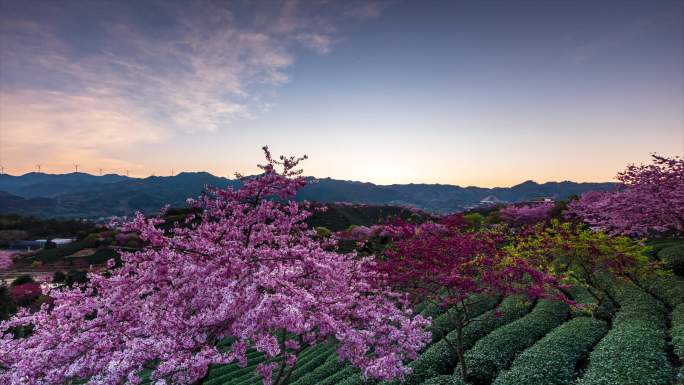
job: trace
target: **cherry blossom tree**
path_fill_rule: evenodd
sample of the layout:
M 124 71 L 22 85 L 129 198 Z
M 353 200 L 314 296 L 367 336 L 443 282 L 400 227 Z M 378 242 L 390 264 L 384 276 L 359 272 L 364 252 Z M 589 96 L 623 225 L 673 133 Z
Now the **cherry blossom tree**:
M 395 288 L 411 293 L 416 301 L 427 300 L 438 306 L 445 308 L 456 330 L 456 338 L 450 338 L 446 330 L 441 334 L 461 363 L 461 376 L 465 381 L 468 371 L 464 358 L 464 328 L 474 320 L 475 314 L 472 310 L 479 302 L 495 297 L 499 298 L 509 295 L 520 295 L 536 298 L 558 299 L 572 304 L 563 294 L 557 277 L 528 263 L 525 259 L 506 254 L 501 247 L 507 240 L 506 232 L 497 230 L 475 231 L 465 231 L 466 224 L 460 215 L 443 218 L 438 222 L 428 222 L 418 225 L 404 223 L 390 226 L 385 231 L 393 236 L 394 242 L 386 249 L 377 269 L 388 276 Z
M 507 223 L 511 225 L 518 226 L 531 225 L 540 222 L 546 221 L 550 219 L 552 210 L 554 209 L 555 204 L 548 202 L 540 202 L 542 203 L 515 205 L 515 204 L 504 207 L 501 211 L 501 218 Z
M 203 379 L 210 365 L 236 362 L 243 366 L 248 364 L 247 351 L 252 348 L 264 353 L 266 360 L 256 367 L 265 384 L 286 384 L 302 348 L 333 339 L 337 341 L 339 357 L 362 369 L 365 376 L 388 379 L 401 377 L 409 370 L 403 362 L 414 358 L 430 339 L 427 320 L 413 315 L 404 296 L 389 289 L 373 258 L 332 252 L 303 221 L 310 215 L 306 207 L 289 199 L 306 183 L 296 165 L 304 158 L 281 157 L 278 161 L 264 148 L 267 161 L 260 176 L 242 178 L 243 186 L 239 189 L 210 190 L 190 204 L 200 210 L 180 223 L 164 230 L 161 218 L 146 218 L 138 214 L 125 230 L 137 232 L 146 245 L 143 251 L 123 253 L 121 268 L 111 261 L 105 274 L 89 273 L 89 282 L 72 290 L 52 290 L 53 303 L 32 314 L 25 310 L 0 326 L 0 383 L 27 384 L 55 384 L 80 378 L 91 384 L 137 384 L 144 369 L 149 368 L 156 384 L 188 384 Z M 14 339 L 10 329 L 33 324 L 33 334 L 23 339 Z M 218 350 L 217 343 L 223 340 L 232 341 L 227 351 Z
M 633 236 L 643 236 L 653 233 L 684 233 L 684 158 L 669 158 L 652 154 L 652 163 L 647 165 L 630 165 L 616 177 L 620 183 L 615 191 L 607 192 L 588 192 L 569 204 L 569 213 L 578 217 L 594 228 L 613 234 Z

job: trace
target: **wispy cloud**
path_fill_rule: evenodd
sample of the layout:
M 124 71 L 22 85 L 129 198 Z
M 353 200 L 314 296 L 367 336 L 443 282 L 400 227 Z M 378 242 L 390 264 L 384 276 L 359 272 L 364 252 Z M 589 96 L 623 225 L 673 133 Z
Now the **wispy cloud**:
M 158 142 L 178 132 L 212 131 L 226 129 L 234 121 L 251 117 L 266 109 L 273 101 L 268 99 L 268 90 L 290 81 L 288 70 L 294 64 L 298 49 L 309 49 L 319 54 L 329 54 L 340 35 L 336 24 L 355 6 L 324 2 L 268 2 L 269 6 L 210 1 L 189 3 L 155 2 L 128 5 L 118 2 L 68 2 L 33 4 L 3 0 L 0 33 L 0 128 L 3 132 L 0 147 L 5 163 L 10 158 L 20 158 L 44 138 L 50 138 L 50 152 L 68 157 L 83 156 L 96 157 L 122 145 L 145 142 Z M 382 9 L 359 3 L 356 19 L 376 18 Z

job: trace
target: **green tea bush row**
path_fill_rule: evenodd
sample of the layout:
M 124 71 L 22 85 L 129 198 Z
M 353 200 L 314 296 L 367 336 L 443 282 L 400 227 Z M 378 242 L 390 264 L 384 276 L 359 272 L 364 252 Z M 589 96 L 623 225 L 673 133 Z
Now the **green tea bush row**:
M 318 385 L 332 385 L 337 384 L 349 377 L 360 371 L 358 369 L 348 364 L 345 364 L 344 368 L 332 375 L 319 382 Z
M 668 268 L 672 270 L 675 274 L 680 276 L 684 276 L 684 244 L 681 244 L 673 246 L 667 247 L 663 249 L 658 252 L 658 256 L 665 264 Z
M 429 379 L 423 382 L 421 385 L 469 385 L 463 381 L 460 377 L 449 375 L 441 375 Z
M 340 361 L 336 353 L 332 352 L 328 357 L 324 363 L 316 368 L 312 371 L 304 375 L 296 381 L 290 381 L 291 385 L 315 385 L 321 383 L 321 381 L 339 372 L 345 367 L 345 363 Z
M 335 346 L 332 344 L 326 344 L 325 348 L 318 351 L 317 353 L 312 355 L 301 361 L 298 360 L 297 364 L 292 372 L 290 377 L 289 382 L 292 383 L 296 381 L 301 377 L 314 370 L 325 362 L 330 355 L 336 356 L 335 351 L 334 352 Z
M 672 314 L 672 327 L 671 331 L 672 343 L 674 352 L 679 358 L 681 362 L 684 362 L 684 303 L 677 306 L 674 310 Z M 678 380 L 684 382 L 684 365 L 680 370 L 680 372 L 678 376 Z
M 472 347 L 475 342 L 499 327 L 515 320 L 525 315 L 529 309 L 529 303 L 516 297 L 508 297 L 494 310 L 484 313 L 464 328 L 464 344 L 466 349 Z M 432 345 L 415 360 L 408 365 L 412 368 L 412 373 L 408 374 L 402 383 L 408 385 L 417 385 L 430 378 L 443 374 L 448 374 L 457 362 L 457 357 L 445 340 L 441 340 Z M 456 338 L 455 332 L 451 332 L 448 337 L 452 339 Z M 387 381 L 382 385 L 390 385 Z M 392 385 L 399 384 L 396 380 Z
M 615 317 L 612 330 L 596 346 L 589 359 L 589 365 L 583 377 L 578 381 L 578 385 L 664 385 L 669 384 L 672 377 L 672 372 L 666 353 L 666 313 L 661 303 L 650 295 L 640 290 L 633 288 L 627 288 L 621 296 L 620 301 L 622 307 Z
M 433 319 L 431 325 L 427 328 L 432 334 L 432 344 L 443 338 L 444 334 L 447 334 L 456 328 L 456 323 L 453 314 L 451 314 L 457 310 L 451 309 L 452 310 L 446 311 L 439 316 Z M 481 298 L 471 306 L 468 308 L 468 312 L 474 316 L 477 316 L 493 308 L 499 302 L 494 298 Z
M 465 360 L 470 379 L 477 383 L 490 383 L 499 371 L 509 366 L 517 354 L 533 344 L 551 330 L 564 322 L 569 314 L 569 307 L 562 302 L 550 301 L 540 301 L 529 314 L 509 324 L 499 328 L 478 341 L 473 348 L 465 353 Z M 460 375 L 458 368 L 454 375 Z
M 492 385 L 571 385 L 574 381 L 574 374 L 576 363 L 591 350 L 594 345 L 606 334 L 608 327 L 605 322 L 589 317 L 578 317 L 567 322 L 553 330 L 541 340 L 525 351 L 514 360 L 510 370 L 503 371 L 496 379 Z

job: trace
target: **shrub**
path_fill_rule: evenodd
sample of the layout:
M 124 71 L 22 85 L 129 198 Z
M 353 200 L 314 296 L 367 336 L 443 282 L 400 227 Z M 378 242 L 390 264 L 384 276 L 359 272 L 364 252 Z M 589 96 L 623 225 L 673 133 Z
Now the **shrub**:
M 621 301 L 622 307 L 615 317 L 612 330 L 599 342 L 590 356 L 589 365 L 585 374 L 578 382 L 579 385 L 662 385 L 669 384 L 672 377 L 672 371 L 666 354 L 665 311 L 662 305 L 653 297 L 639 290 L 628 288 L 622 295 Z
M 53 275 L 52 282 L 55 283 L 62 283 L 64 282 L 66 278 L 66 274 L 62 271 L 55 271 Z
M 671 275 L 665 275 L 643 282 L 650 292 L 656 295 L 658 299 L 660 299 L 667 303 L 668 306 L 672 308 L 684 303 L 684 278 Z
M 8 289 L 6 286 L 0 286 L 0 321 L 8 319 L 10 315 L 14 313 L 16 309 L 13 302 Z
M 421 385 L 468 385 L 459 377 L 448 375 L 441 375 L 429 379 L 423 382 Z
M 350 365 L 345 365 L 343 369 L 321 381 L 316 385 L 333 385 L 338 383 L 357 372 L 359 370 Z
M 494 310 L 485 313 L 478 317 L 464 329 L 464 346 L 469 349 L 481 338 L 498 328 L 523 316 L 529 309 L 529 303 L 519 298 L 513 297 L 508 297 Z M 417 385 L 430 378 L 449 373 L 457 362 L 457 357 L 444 339 L 432 345 L 415 360 L 408 365 L 413 372 L 406 376 L 402 384 Z M 383 381 L 382 385 L 389 385 Z M 398 381 L 391 384 L 398 384 Z
M 678 245 L 670 246 L 663 249 L 658 252 L 658 256 L 665 264 L 674 273 L 679 276 L 684 276 L 684 244 L 680 244 Z
M 673 349 L 675 354 L 679 357 L 680 361 L 684 362 L 684 304 L 681 304 L 676 307 L 672 313 L 672 326 L 671 333 Z M 679 375 L 682 377 L 681 380 L 684 380 L 684 367 Z
M 594 318 L 584 317 L 578 317 L 558 327 L 515 359 L 510 369 L 501 373 L 492 385 L 515 385 L 519 384 L 532 385 L 569 385 L 573 383 L 576 363 L 589 352 L 608 330 L 607 324 Z
M 450 332 L 456 328 L 456 323 L 453 316 L 448 313 L 450 312 L 445 312 L 433 319 L 431 325 L 427 328 L 432 334 L 432 341 L 433 343 L 441 339 L 446 334 Z M 493 298 L 482 297 L 479 301 L 475 301 L 473 305 L 469 307 L 468 312 L 474 316 L 479 315 L 493 308 L 499 302 Z M 457 310 L 451 309 L 452 312 Z
M 33 278 L 29 275 L 24 274 L 26 275 L 21 275 L 16 278 L 11 282 L 10 286 L 14 287 L 15 286 L 23 285 L 29 283 L 33 283 L 35 282 Z
M 64 283 L 69 287 L 73 287 L 74 284 L 80 284 L 84 283 L 88 281 L 87 274 L 85 271 L 74 269 L 67 271 L 66 277 Z
M 293 382 L 291 380 L 291 385 L 314 385 L 318 384 L 323 380 L 340 371 L 344 368 L 345 364 L 340 361 L 336 353 L 331 353 L 323 364 L 319 366 L 312 371 L 302 376 L 297 380 Z
M 568 306 L 564 303 L 544 300 L 538 303 L 531 313 L 524 317 L 494 331 L 478 341 L 472 349 L 466 353 L 465 358 L 469 374 L 469 378 L 478 383 L 490 383 L 498 372 L 508 366 L 513 360 L 517 354 L 533 344 L 548 332 L 563 322 L 569 314 Z M 453 375 L 460 375 L 460 372 Z

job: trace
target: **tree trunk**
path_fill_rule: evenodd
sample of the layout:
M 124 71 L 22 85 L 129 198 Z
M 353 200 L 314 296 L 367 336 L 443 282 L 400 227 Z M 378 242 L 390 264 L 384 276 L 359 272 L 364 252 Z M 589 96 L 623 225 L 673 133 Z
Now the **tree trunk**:
M 468 372 L 467 370 L 467 366 L 464 355 L 463 330 L 462 324 L 460 322 L 457 326 L 457 345 L 458 355 L 461 366 L 461 376 L 464 381 L 466 381 Z

